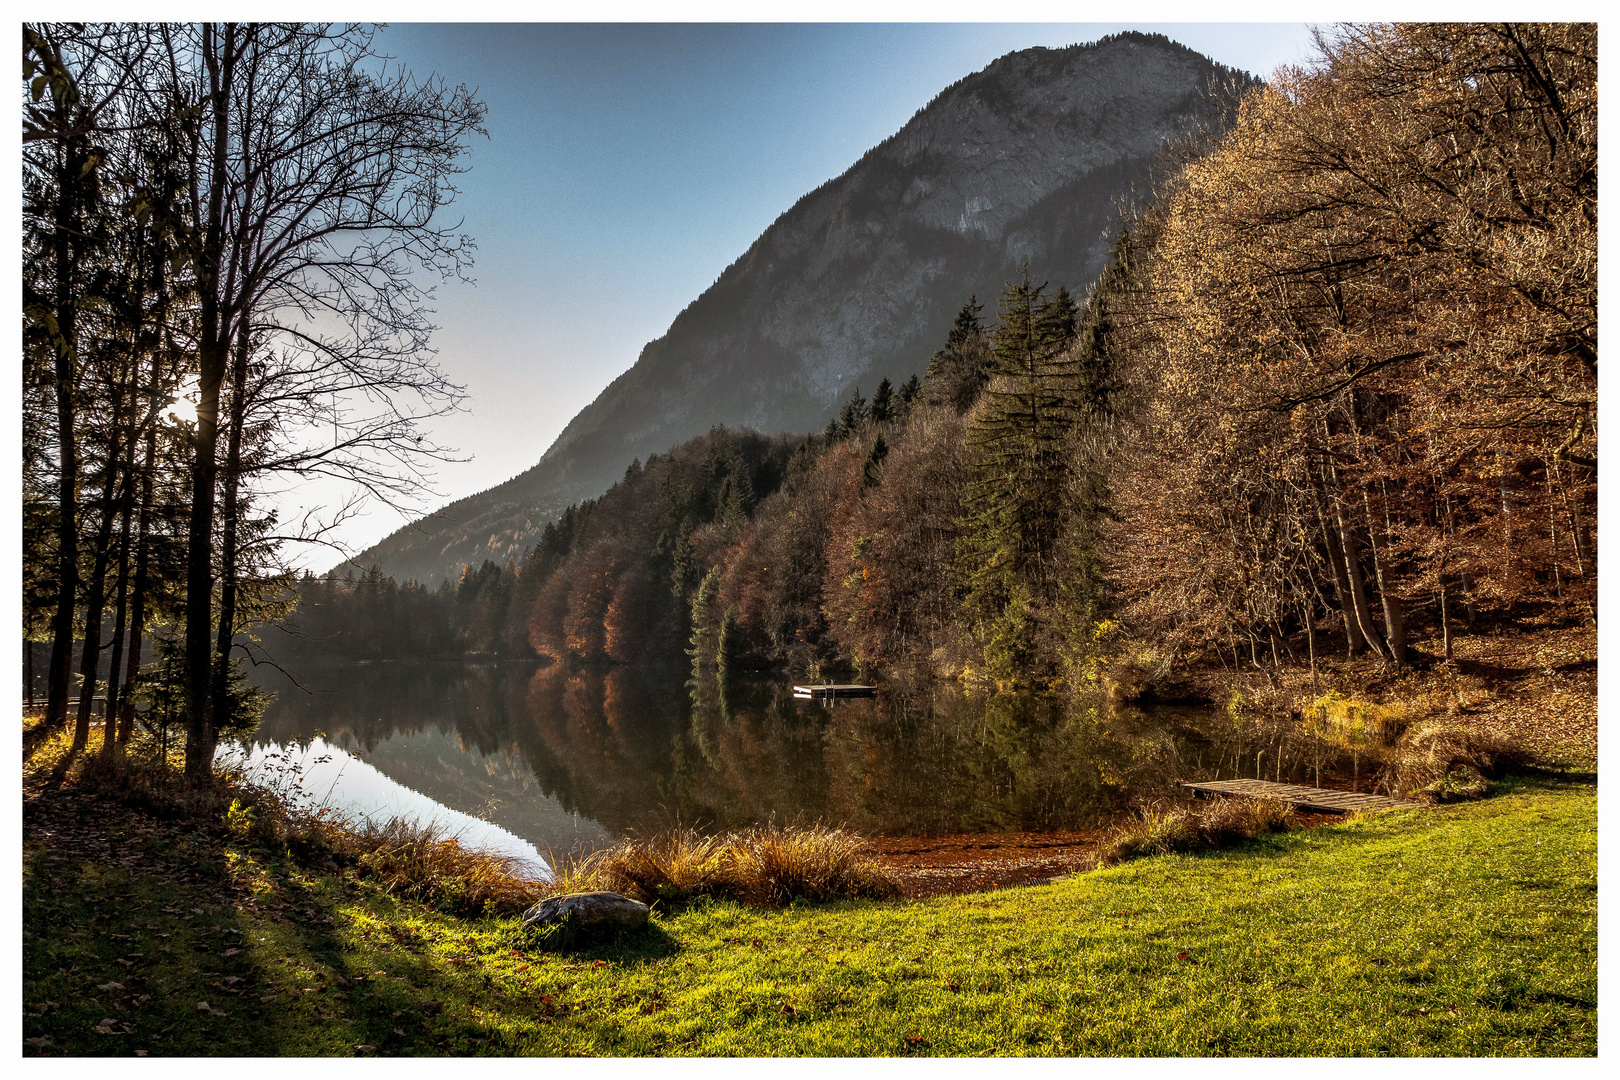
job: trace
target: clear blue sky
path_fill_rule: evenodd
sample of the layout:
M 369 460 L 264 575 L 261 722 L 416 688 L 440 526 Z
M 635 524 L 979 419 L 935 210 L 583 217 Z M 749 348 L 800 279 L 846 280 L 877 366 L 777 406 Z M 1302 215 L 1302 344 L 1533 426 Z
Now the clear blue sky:
M 1062 47 L 1128 28 L 1161 32 L 1226 64 L 1265 76 L 1277 65 L 1306 57 L 1310 30 L 1303 24 L 956 24 L 575 25 L 391 24 L 376 43 L 414 70 L 475 86 L 488 106 L 489 139 L 476 141 L 454 210 L 478 244 L 475 286 L 440 286 L 435 343 L 444 369 L 469 390 L 468 413 L 436 421 L 432 434 L 473 460 L 439 466 L 433 486 L 444 495 L 424 510 L 494 485 L 533 465 L 571 417 L 611 381 L 781 213 L 900 127 L 942 89 L 1010 51 L 1036 46 Z M 343 538 L 359 551 L 403 522 L 389 508 L 376 508 L 344 529 Z M 336 491 L 314 486 L 287 494 L 287 506 L 336 502 Z M 330 556 L 311 552 L 311 565 L 327 566 Z

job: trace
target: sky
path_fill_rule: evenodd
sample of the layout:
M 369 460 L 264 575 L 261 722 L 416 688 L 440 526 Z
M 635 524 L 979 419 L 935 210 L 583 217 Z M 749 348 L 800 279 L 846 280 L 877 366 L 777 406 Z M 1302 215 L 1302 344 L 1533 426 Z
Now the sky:
M 414 71 L 469 85 L 488 106 L 488 139 L 475 138 L 449 216 L 477 241 L 475 284 L 447 283 L 437 287 L 434 344 L 445 373 L 467 390 L 464 412 L 430 421 L 427 432 L 463 460 L 438 464 L 420 513 L 497 484 L 535 464 L 569 420 L 617 376 L 780 215 L 805 194 L 847 170 L 865 151 L 896 131 L 943 89 L 1008 52 L 1033 46 L 1062 47 L 1126 29 L 1160 32 L 1227 65 L 1262 75 L 1309 56 L 1310 30 L 1306 24 L 625 24 L 599 25 L 395 23 L 378 34 L 376 45 Z M 374 505 L 336 534 L 356 554 L 409 520 L 394 509 Z M 287 489 L 279 497 L 285 515 L 343 501 L 334 484 L 320 483 Z M 328 549 L 313 548 L 300 560 L 319 572 L 335 561 Z

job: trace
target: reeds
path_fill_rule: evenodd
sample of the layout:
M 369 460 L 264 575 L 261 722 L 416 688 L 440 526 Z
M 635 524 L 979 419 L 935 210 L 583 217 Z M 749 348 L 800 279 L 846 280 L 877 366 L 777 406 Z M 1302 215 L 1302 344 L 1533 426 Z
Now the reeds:
M 1105 864 L 1142 856 L 1205 851 L 1227 847 L 1251 838 L 1289 829 L 1294 824 L 1292 807 L 1283 802 L 1253 798 L 1220 798 L 1199 813 L 1180 807 L 1154 807 L 1143 810 L 1139 817 L 1120 826 L 1102 842 L 1098 859 Z

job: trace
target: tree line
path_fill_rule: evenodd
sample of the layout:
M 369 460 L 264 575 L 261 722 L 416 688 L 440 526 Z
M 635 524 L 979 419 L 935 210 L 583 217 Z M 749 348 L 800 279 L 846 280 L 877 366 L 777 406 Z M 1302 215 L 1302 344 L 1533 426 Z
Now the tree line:
M 44 736 L 74 722 L 74 752 L 87 745 L 95 696 L 106 690 L 105 753 L 129 741 L 142 682 L 160 676 L 184 717 L 187 774 L 207 775 L 219 735 L 244 722 L 235 672 L 254 626 L 289 610 L 288 543 L 321 542 L 352 505 L 319 520 L 284 521 L 265 502 L 272 491 L 311 477 L 339 477 L 382 499 L 419 491 L 422 465 L 443 453 L 419 432 L 418 421 L 456 404 L 460 392 L 430 360 L 427 281 L 464 272 L 472 244 L 442 221 L 470 136 L 480 133 L 484 108 L 466 89 L 415 77 L 377 52 L 369 28 L 318 24 L 32 24 L 23 26 L 24 68 L 24 632 L 50 644 Z M 142 655 L 147 641 L 159 641 L 163 664 Z

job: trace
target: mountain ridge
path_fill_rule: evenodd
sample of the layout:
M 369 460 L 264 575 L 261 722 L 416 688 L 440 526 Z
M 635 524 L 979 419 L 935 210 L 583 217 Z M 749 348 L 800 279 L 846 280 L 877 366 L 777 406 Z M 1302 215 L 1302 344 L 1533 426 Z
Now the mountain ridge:
M 902 127 L 786 210 L 615 379 L 569 422 L 533 467 L 492 488 L 460 499 L 400 529 L 351 561 L 428 583 L 458 573 L 461 565 L 517 557 L 565 506 L 605 491 L 631 463 L 719 425 L 802 432 L 819 429 L 857 387 L 922 371 L 957 309 L 972 293 L 989 302 L 1020 263 L 1029 262 L 1037 277 L 1083 292 L 1102 267 L 1117 218 L 1116 204 L 1145 182 L 1166 142 L 1224 126 L 1242 93 L 1259 82 L 1159 35 L 1129 32 L 1066 48 L 1012 52 L 943 89 Z

